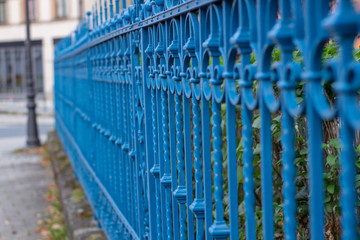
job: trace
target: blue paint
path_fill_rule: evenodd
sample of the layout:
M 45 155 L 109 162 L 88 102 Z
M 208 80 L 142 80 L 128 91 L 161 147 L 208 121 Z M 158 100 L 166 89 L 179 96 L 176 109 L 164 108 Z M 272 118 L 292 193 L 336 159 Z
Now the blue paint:
M 360 113 L 358 102 L 360 67 L 352 58 L 353 42 L 359 30 L 358 16 L 349 0 L 340 0 L 334 11 L 329 13 L 329 1 L 325 0 L 244 0 L 134 1 L 134 5 L 126 6 L 126 1 L 99 0 L 80 22 L 76 30 L 58 44 L 55 50 L 55 114 L 57 131 L 78 177 L 93 208 L 97 220 L 110 239 L 186 240 L 239 239 L 240 234 L 251 240 L 259 239 L 255 206 L 262 210 L 262 239 L 275 239 L 274 230 L 272 133 L 271 128 L 273 114 L 281 115 L 281 126 L 283 197 L 284 239 L 297 240 L 296 167 L 295 163 L 296 119 L 305 115 L 307 126 L 308 159 L 310 238 L 314 240 L 325 239 L 323 137 L 322 122 L 337 117 L 341 123 L 340 134 L 341 147 L 340 160 L 341 214 L 342 240 L 359 239 L 357 207 L 358 194 L 355 190 L 356 167 L 355 134 L 360 128 Z M 254 141 L 253 117 L 260 114 L 260 150 L 261 179 L 254 179 Z M 331 36 L 339 43 L 340 57 L 323 65 L 320 52 Z M 335 104 L 331 107 L 323 91 L 322 79 L 334 81 Z M 238 216 L 239 193 L 244 193 L 245 233 L 240 232 Z M 299 49 L 304 59 L 302 63 L 293 63 L 293 49 Z M 298 103 L 296 91 L 300 83 L 304 86 L 304 102 Z M 280 50 L 280 61 L 273 64 L 271 55 L 275 46 Z M 244 184 L 238 184 L 238 165 L 243 165 Z M 261 182 L 261 194 L 254 195 L 255 182 Z M 237 127 L 241 127 L 242 143 L 237 143 Z M 227 197 L 228 215 L 224 208 L 225 192 Z M 242 147 L 242 156 L 238 155 L 237 147 Z M 255 64 L 250 61 L 252 52 L 256 60 Z M 224 163 L 228 168 L 225 177 Z

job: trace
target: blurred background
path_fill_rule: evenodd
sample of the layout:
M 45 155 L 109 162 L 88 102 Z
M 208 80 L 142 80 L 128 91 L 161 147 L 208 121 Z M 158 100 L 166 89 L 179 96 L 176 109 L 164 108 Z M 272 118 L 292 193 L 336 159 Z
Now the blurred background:
M 75 29 L 80 19 L 87 11 L 91 10 L 95 0 L 28 0 L 30 7 L 32 49 L 32 61 L 34 78 L 37 95 L 37 111 L 40 113 L 47 113 L 51 114 L 53 110 L 53 84 L 54 72 L 53 67 L 54 51 L 54 47 L 59 40 L 68 35 L 71 31 Z M 25 34 L 25 0 L 0 0 L 0 112 L 12 112 L 26 113 L 26 105 L 25 57 L 25 50 L 24 46 Z M 360 0 L 352 0 L 358 10 L 360 5 Z M 126 0 L 128 7 L 133 0 Z M 122 0 L 120 0 L 120 10 L 122 7 Z M 360 45 L 356 41 L 355 45 Z
M 53 207 L 49 193 L 55 193 L 54 186 L 54 180 L 45 156 L 47 151 L 42 147 L 31 149 L 26 149 L 27 135 L 27 129 L 26 72 L 25 50 L 26 28 L 25 2 L 29 1 L 29 10 L 31 22 L 32 58 L 33 76 L 36 91 L 37 121 L 40 142 L 45 143 L 48 132 L 54 128 L 53 107 L 54 66 L 54 52 L 55 46 L 62 38 L 71 34 L 87 11 L 91 10 L 95 0 L 0 0 L 0 193 L 0 240 L 26 240 L 51 239 L 62 240 L 66 239 L 67 229 L 64 225 L 64 221 L 59 210 L 56 214 Z M 56 237 L 51 237 L 50 234 L 56 234 Z M 51 223 L 50 219 L 58 219 Z
M 54 47 L 59 40 L 67 35 L 76 28 L 79 20 L 87 11 L 91 10 L 95 0 L 28 0 L 30 8 L 32 48 L 32 56 L 33 70 L 37 99 L 38 112 L 43 113 L 52 113 L 53 107 L 53 83 L 54 73 L 53 69 Z M 25 68 L 25 50 L 24 46 L 25 34 L 25 0 L 0 0 L 0 112 L 18 112 L 22 113 L 26 112 L 26 91 Z M 132 1 L 127 0 L 128 4 Z

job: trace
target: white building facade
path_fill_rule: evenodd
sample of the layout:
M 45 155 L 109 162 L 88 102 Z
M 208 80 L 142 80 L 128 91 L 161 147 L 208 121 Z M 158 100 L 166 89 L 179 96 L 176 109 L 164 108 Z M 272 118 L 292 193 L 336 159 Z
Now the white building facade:
M 54 70 L 53 64 L 54 58 L 54 50 L 57 42 L 74 31 L 81 17 L 85 15 L 86 11 L 92 10 L 95 0 L 0 0 L 0 111 L 14 109 L 14 103 L 18 104 L 25 110 L 26 88 L 25 59 L 25 51 L 24 44 L 26 32 L 25 29 L 25 1 L 29 1 L 31 25 L 32 55 L 33 75 L 37 96 L 38 108 L 46 108 L 52 112 L 53 102 Z M 126 0 L 126 6 L 132 4 L 132 0 Z M 123 9 L 123 1 L 119 0 L 120 9 Z M 111 1 L 115 4 L 114 0 L 108 0 L 107 5 Z
M 55 44 L 62 38 L 71 33 L 75 28 L 78 23 L 79 19 L 85 11 L 85 7 L 87 7 L 89 0 L 28 0 L 30 9 L 32 49 L 32 58 L 35 86 L 38 97 L 51 102 L 53 97 L 54 72 L 53 71 L 54 49 Z M 25 38 L 25 0 L 0 0 L 0 99 L 24 99 L 26 95 L 25 60 L 24 42 Z

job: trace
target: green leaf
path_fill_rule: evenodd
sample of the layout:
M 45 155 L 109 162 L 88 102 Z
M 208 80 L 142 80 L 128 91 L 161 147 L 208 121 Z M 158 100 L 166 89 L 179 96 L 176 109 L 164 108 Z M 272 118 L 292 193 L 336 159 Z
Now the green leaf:
M 300 150 L 300 155 L 306 155 L 308 152 L 309 151 L 305 148 Z
M 297 193 L 295 197 L 297 201 L 298 200 L 306 200 L 309 196 L 308 189 L 306 187 L 302 187 L 298 193 Z
M 328 155 L 327 158 L 327 162 L 331 167 L 332 165 L 332 167 L 336 165 L 337 156 L 330 154 L 332 155 Z
M 282 115 L 279 115 L 272 120 L 272 121 L 276 121 L 274 122 L 279 123 L 281 120 Z
M 360 181 L 360 174 L 357 174 L 356 177 L 356 181 Z
M 333 184 L 331 184 L 327 186 L 327 190 L 330 194 L 334 194 L 335 190 L 335 185 Z
M 245 215 L 245 205 L 243 200 L 239 205 L 238 207 L 238 211 L 239 215 Z
M 359 61 L 360 59 L 360 48 L 354 50 L 354 55 L 353 53 L 355 61 Z
M 339 139 L 330 139 L 330 143 L 329 141 L 330 146 L 336 148 L 336 149 L 340 149 L 341 148 L 341 144 Z
M 273 50 L 272 57 L 272 62 L 280 61 L 280 52 L 279 48 L 275 47 Z
M 356 149 L 356 150 L 358 153 L 359 155 L 360 153 L 360 144 L 359 144 Z
M 257 144 L 253 152 L 254 155 L 259 154 L 260 154 L 261 150 L 261 148 L 260 144 Z
M 332 211 L 332 205 L 331 204 L 327 204 L 326 207 L 327 212 L 331 213 Z
M 354 164 L 358 167 L 356 168 L 360 168 L 360 159 L 358 159 L 358 161 Z
M 253 128 L 260 129 L 260 123 L 261 125 L 260 117 L 257 117 L 253 122 L 252 126 Z
M 238 184 L 241 183 L 243 183 L 244 178 L 243 173 L 243 167 L 238 165 L 237 168 L 237 180 Z
M 325 180 L 329 180 L 331 177 L 330 173 L 329 172 L 325 172 L 324 174 L 323 172 L 323 176 Z
M 251 60 L 251 64 L 257 63 L 256 62 L 256 60 L 254 52 L 252 52 L 250 56 L 251 57 L 250 62 Z
M 299 157 L 295 159 L 295 163 L 298 164 L 305 162 L 305 157 Z M 300 172 L 299 174 L 301 174 Z

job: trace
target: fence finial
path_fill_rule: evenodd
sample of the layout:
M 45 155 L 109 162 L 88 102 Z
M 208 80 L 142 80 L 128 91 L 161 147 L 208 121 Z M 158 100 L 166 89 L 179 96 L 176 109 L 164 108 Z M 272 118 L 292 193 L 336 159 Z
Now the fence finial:
M 99 22 L 97 21 L 99 21 L 98 16 L 98 15 L 97 0 L 96 2 L 95 0 L 95 27 L 97 27 Z
M 120 8 L 119 4 L 119 0 L 115 0 L 116 14 L 117 16 L 119 13 L 119 6 Z
M 95 16 L 95 5 L 93 5 L 92 8 L 92 27 L 94 30 L 95 26 L 95 19 L 96 21 Z
M 90 29 L 91 21 L 91 15 L 92 15 L 91 11 L 87 11 L 86 13 L 87 17 L 87 29 L 89 30 Z
M 112 19 L 114 14 L 113 10 L 114 12 L 113 5 L 113 0 L 110 0 L 110 6 L 109 4 L 110 8 L 110 19 Z
M 99 4 L 100 6 L 100 11 L 99 9 L 100 13 L 100 23 L 102 26 L 103 20 L 103 14 L 102 1 L 100 0 Z
M 108 21 L 108 15 L 107 2 L 108 1 L 104 0 L 104 6 L 105 18 L 105 22 Z

